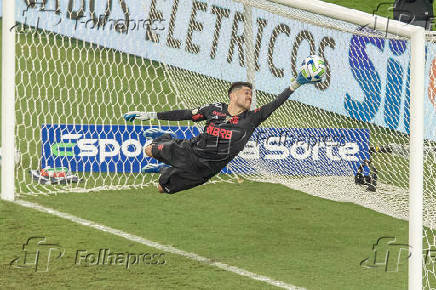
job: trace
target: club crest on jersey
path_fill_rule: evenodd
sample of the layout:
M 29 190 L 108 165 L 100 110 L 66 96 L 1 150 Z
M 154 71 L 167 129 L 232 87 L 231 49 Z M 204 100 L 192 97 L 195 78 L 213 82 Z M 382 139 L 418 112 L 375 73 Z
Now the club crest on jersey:
M 225 120 L 225 122 L 228 122 L 232 124 L 238 124 L 239 118 L 238 116 L 227 116 Z

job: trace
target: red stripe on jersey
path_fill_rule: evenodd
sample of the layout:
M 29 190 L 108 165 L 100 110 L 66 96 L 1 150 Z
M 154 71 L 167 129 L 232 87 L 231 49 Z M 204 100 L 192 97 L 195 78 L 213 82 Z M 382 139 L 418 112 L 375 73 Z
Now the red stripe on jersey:
M 197 114 L 192 116 L 192 120 L 195 121 L 204 117 L 202 114 Z
M 261 111 L 259 110 L 263 107 L 258 107 L 260 108 L 256 108 L 254 112 L 256 112 Z
M 229 122 L 233 124 L 238 124 L 239 120 L 239 117 L 237 116 L 233 116 L 231 120 Z

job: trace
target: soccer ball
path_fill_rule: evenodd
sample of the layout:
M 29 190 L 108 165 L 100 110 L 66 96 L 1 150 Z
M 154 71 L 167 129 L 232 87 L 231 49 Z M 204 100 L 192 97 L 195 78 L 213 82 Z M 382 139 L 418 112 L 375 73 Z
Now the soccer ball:
M 310 55 L 312 56 L 307 57 L 302 63 L 301 69 L 300 69 L 303 76 L 309 81 L 313 82 L 320 81 L 323 76 L 324 76 L 326 68 L 324 59 L 319 56 L 315 55 Z
M 17 149 L 15 152 L 15 164 L 18 165 L 20 163 L 21 157 L 20 153 Z M 0 168 L 1 166 L 1 162 L 2 158 L 1 147 L 0 148 Z

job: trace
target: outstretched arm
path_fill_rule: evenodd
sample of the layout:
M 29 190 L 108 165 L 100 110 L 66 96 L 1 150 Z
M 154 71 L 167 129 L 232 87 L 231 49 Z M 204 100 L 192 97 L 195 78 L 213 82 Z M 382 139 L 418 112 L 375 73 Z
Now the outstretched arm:
M 257 123 L 261 124 L 260 123 L 264 121 L 280 106 L 285 102 L 294 91 L 290 88 L 286 88 L 282 93 L 278 95 L 276 99 L 275 99 L 269 103 L 254 110 L 254 117 Z
M 192 115 L 193 117 L 192 110 L 174 110 L 172 111 L 158 112 L 157 115 L 157 119 L 162 120 L 177 121 L 188 120 L 192 120 Z
M 305 76 L 306 75 L 304 71 L 300 70 L 298 75 L 296 79 L 291 79 L 291 83 L 290 87 L 285 89 L 282 93 L 278 95 L 276 99 L 265 105 L 259 108 L 254 111 L 254 117 L 258 125 L 259 124 L 264 121 L 279 107 L 287 100 L 294 91 L 304 84 L 311 83 L 315 83 L 321 81 L 324 74 L 324 70 L 321 71 L 314 81 Z
M 139 120 L 143 121 L 155 119 L 163 120 L 176 121 L 188 120 L 195 121 L 199 121 L 204 120 L 204 114 L 202 114 L 201 109 L 196 109 L 192 110 L 178 110 L 159 112 L 148 112 L 132 111 L 124 114 L 124 119 L 127 121 L 132 122 L 135 120 Z

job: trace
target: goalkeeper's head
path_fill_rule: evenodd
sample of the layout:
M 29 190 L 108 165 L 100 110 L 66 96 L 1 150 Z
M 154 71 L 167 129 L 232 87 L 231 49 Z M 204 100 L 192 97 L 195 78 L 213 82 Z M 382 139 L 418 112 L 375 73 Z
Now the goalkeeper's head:
M 232 105 L 249 111 L 251 103 L 252 99 L 252 84 L 248 82 L 234 82 L 230 87 L 228 90 L 228 95 L 230 99 L 230 104 L 234 104 Z

